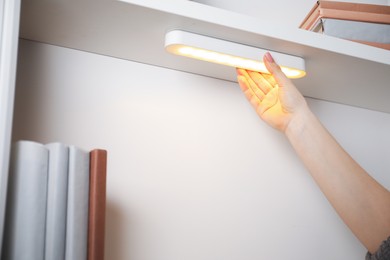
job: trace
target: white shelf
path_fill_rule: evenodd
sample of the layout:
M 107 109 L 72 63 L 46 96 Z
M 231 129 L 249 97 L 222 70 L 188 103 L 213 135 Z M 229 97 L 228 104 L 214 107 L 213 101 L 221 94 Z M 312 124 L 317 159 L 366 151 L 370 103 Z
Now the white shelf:
M 1 128 L 0 135 L 0 256 L 2 252 L 1 246 L 3 239 L 5 213 L 9 166 L 12 126 L 13 109 L 14 105 L 15 85 L 18 41 L 19 25 L 20 0 L 7 0 L 0 3 L 0 13 L 1 17 L 0 22 L 0 130 Z
M 313 33 L 288 26 L 272 26 L 259 19 L 189 1 L 179 0 L 162 1 L 152 0 L 103 1 L 71 0 L 54 0 L 52 1 L 25 1 L 22 6 L 21 37 L 28 39 L 110 56 L 208 76 L 227 80 L 235 81 L 234 69 L 177 56 L 164 52 L 164 37 L 166 32 L 175 29 L 179 29 L 302 57 L 306 60 L 307 76 L 295 82 L 305 96 L 347 104 L 390 113 L 390 104 L 387 100 L 390 96 L 390 51 Z

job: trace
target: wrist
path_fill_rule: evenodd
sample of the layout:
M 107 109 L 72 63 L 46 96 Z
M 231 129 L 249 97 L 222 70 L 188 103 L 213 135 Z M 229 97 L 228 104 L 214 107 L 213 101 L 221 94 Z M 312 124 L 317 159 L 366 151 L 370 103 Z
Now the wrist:
M 307 127 L 314 122 L 316 118 L 307 105 L 305 104 L 300 110 L 295 112 L 290 120 L 289 124 L 287 126 L 284 131 L 284 133 L 288 139 L 290 139 L 299 135 L 304 132 Z

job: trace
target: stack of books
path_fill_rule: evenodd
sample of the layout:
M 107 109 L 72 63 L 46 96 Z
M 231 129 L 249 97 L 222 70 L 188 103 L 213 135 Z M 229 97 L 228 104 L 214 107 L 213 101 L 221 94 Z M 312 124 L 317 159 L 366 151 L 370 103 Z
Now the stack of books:
M 319 0 L 301 24 L 300 28 L 307 30 L 353 41 L 385 49 L 390 50 L 390 6 L 355 3 L 340 2 L 334 1 L 323 1 Z
M 59 143 L 53 143 L 45 145 L 29 141 L 18 141 L 12 147 L 5 217 L 5 226 L 1 259 L 13 260 L 36 259 L 56 260 L 93 259 L 104 259 L 104 244 L 107 152 L 98 148 L 88 152 L 73 146 L 69 146 Z

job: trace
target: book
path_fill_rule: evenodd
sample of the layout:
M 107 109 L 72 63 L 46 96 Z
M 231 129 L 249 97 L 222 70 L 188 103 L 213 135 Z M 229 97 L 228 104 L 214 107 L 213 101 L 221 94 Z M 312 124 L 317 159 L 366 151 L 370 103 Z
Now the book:
M 106 200 L 106 179 L 107 157 L 107 151 L 99 149 L 95 149 L 90 152 L 90 182 L 89 205 L 89 217 L 88 240 L 88 260 L 104 260 L 105 233 L 105 222 Z
M 66 145 L 59 143 L 52 143 L 45 145 L 49 151 L 48 185 L 47 202 L 45 248 L 45 259 L 48 260 L 54 259 L 59 260 L 63 260 L 65 257 L 66 219 L 67 206 L 68 180 L 68 173 L 69 151 L 68 147 Z
M 65 259 L 104 259 L 105 216 L 106 202 L 106 176 L 107 154 L 105 150 L 98 149 L 88 152 L 73 146 L 69 146 L 59 143 L 52 143 L 45 145 L 29 141 L 18 141 L 12 147 L 5 216 L 5 229 L 1 255 L 1 259 L 13 260 L 36 259 L 60 260 Z
M 342 20 L 327 18 L 323 18 L 325 19 L 321 19 L 321 26 L 317 29 L 321 33 L 331 36 L 337 37 L 350 40 L 373 45 L 387 49 L 390 49 L 390 24 L 380 24 L 364 22 L 356 21 Z
M 47 190 L 48 166 L 49 150 L 41 144 L 28 141 L 19 141 L 12 145 L 8 187 L 6 211 L 5 229 L 3 243 L 2 259 L 14 260 L 44 259 L 45 235 L 46 202 Z
M 89 196 L 89 153 L 74 146 L 69 146 L 68 192 L 67 205 L 66 241 L 65 246 L 65 260 L 87 259 L 88 220 Z
M 351 3 L 331 1 L 318 1 L 301 24 L 300 28 L 307 30 L 324 34 L 373 46 L 390 50 L 390 6 L 366 4 Z
M 317 24 L 320 19 L 325 18 L 329 18 L 345 20 L 389 24 L 390 22 L 390 6 L 368 4 L 354 3 L 343 2 L 333 1 L 327 1 L 323 0 L 317 2 L 305 18 L 299 27 L 306 30 L 310 30 Z

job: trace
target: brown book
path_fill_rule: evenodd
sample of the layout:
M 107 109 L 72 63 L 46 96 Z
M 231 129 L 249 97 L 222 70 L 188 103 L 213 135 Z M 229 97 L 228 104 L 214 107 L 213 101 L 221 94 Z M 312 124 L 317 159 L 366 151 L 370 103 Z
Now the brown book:
M 307 30 L 310 30 L 315 22 L 319 17 L 319 2 L 317 2 L 310 11 L 304 19 L 300 25 L 299 28 Z
M 104 260 L 105 233 L 105 221 L 106 199 L 106 189 L 107 155 L 107 150 L 95 149 L 90 152 L 90 182 L 89 205 L 89 214 L 88 237 L 88 260 Z
M 382 26 L 390 26 L 390 6 L 367 4 L 340 2 L 323 0 L 325 1 L 318 1 L 311 10 L 300 25 L 300 28 L 311 31 L 349 40 L 384 49 L 389 50 L 390 46 L 390 43 L 382 37 L 378 37 L 378 35 L 386 35 L 388 30 Z M 338 24 L 337 29 L 329 27 L 329 23 Z M 364 33 L 367 29 L 366 25 L 370 25 L 370 34 Z M 346 25 L 347 21 L 351 22 L 355 22 L 359 25 Z M 326 22 L 328 26 L 324 26 Z M 351 32 L 354 34 L 351 37 Z
M 311 30 L 318 22 L 321 18 L 327 18 L 366 22 L 379 23 L 390 24 L 390 6 L 368 4 L 352 3 L 341 2 L 333 1 L 318 1 L 305 18 L 299 27 L 306 30 Z

